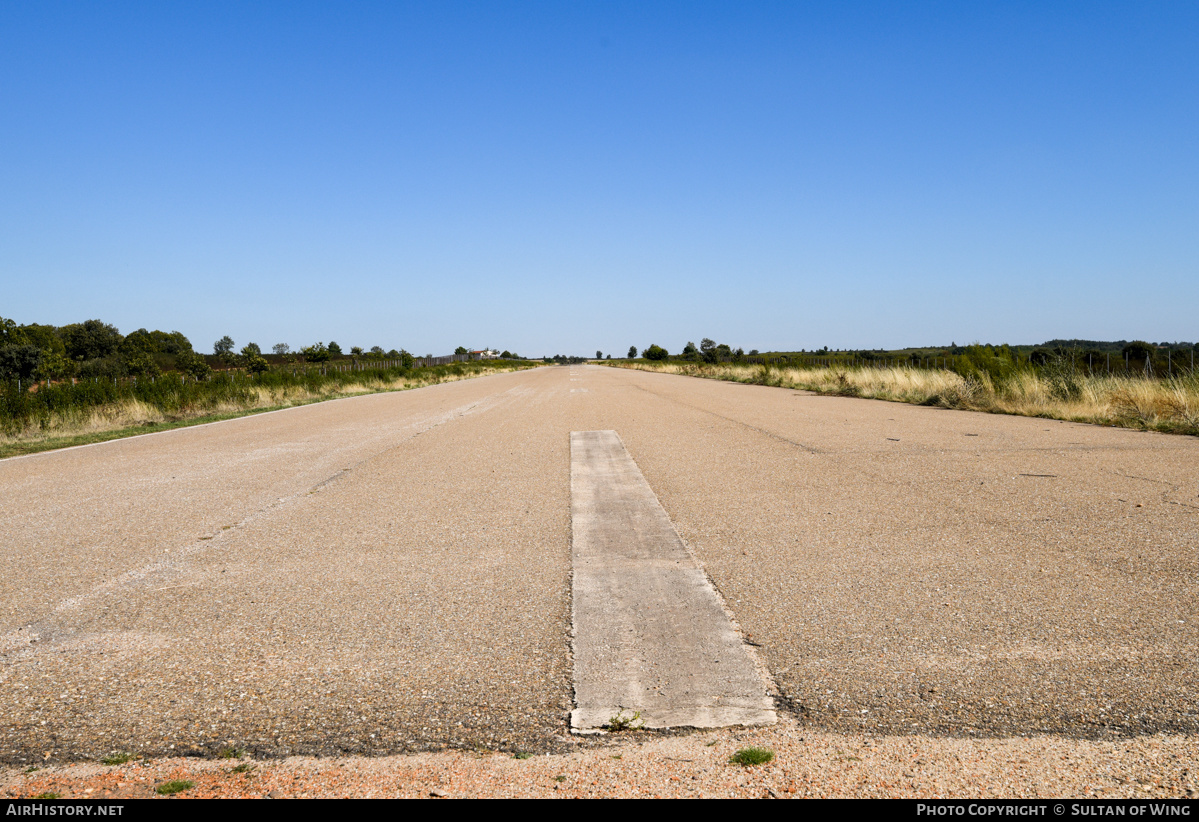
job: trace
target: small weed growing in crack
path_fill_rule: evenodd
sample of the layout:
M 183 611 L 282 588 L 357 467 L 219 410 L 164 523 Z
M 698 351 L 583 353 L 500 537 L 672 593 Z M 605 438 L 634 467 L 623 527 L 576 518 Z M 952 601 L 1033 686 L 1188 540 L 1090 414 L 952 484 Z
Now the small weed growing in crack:
M 751 747 L 738 750 L 730 759 L 730 763 L 748 767 L 767 763 L 773 760 L 774 756 L 773 751 L 767 748 Z
M 55 800 L 60 798 L 60 794 L 56 792 L 44 792 L 37 795 L 33 799 L 44 800 Z
M 26 774 L 30 774 L 39 770 L 39 767 L 35 766 L 30 766 L 23 772 Z
M 127 752 L 115 752 L 101 759 L 102 764 L 112 766 L 125 764 L 137 758 L 134 754 Z
M 231 769 L 231 773 L 248 773 L 252 771 L 255 766 L 249 763 L 242 763 Z
M 606 727 L 610 731 L 615 732 L 619 732 L 638 729 L 644 727 L 644 722 L 639 711 L 635 712 L 630 716 L 626 716 L 623 708 L 618 714 L 612 717 Z
M 172 795 L 189 789 L 194 787 L 194 782 L 186 780 L 174 780 L 162 784 L 156 787 L 156 792 L 161 795 Z
M 513 755 L 515 759 L 522 760 L 532 758 L 533 754 L 528 752 L 518 752 Z
M 712 747 L 718 744 L 719 740 L 713 740 L 707 743 L 706 742 L 706 747 Z
M 558 775 L 555 777 L 555 781 L 561 783 L 566 781 L 567 777 L 564 775 Z
M 220 759 L 240 759 L 244 757 L 247 751 L 243 748 L 228 747 L 221 750 L 218 755 Z

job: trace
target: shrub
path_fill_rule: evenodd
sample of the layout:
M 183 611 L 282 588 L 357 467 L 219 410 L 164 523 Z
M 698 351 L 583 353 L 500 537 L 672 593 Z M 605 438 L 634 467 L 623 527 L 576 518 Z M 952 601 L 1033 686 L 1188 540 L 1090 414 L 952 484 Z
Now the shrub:
M 649 360 L 658 361 L 665 360 L 668 356 L 667 350 L 655 344 L 652 344 L 642 352 L 644 357 Z

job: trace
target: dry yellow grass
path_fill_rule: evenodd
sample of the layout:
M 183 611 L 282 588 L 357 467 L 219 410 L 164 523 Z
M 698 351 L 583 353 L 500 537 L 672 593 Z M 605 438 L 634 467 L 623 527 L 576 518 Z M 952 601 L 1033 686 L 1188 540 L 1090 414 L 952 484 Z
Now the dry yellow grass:
M 152 405 L 133 399 L 98 406 L 57 410 L 18 429 L 0 433 L 0 454 L 8 455 L 14 445 L 22 447 L 16 453 L 24 451 L 27 446 L 54 447 L 110 438 L 117 432 L 122 436 L 200 420 L 236 416 L 259 410 L 283 408 L 356 395 L 403 390 L 526 368 L 529 366 L 515 364 L 510 367 L 494 366 L 480 372 L 446 373 L 440 369 L 417 372 L 407 378 L 393 378 L 382 372 L 376 377 L 349 384 L 328 383 L 315 391 L 302 384 L 279 387 L 249 386 L 249 399 L 245 401 L 216 401 L 168 415 Z
M 650 371 L 807 390 L 823 393 L 990 412 L 1040 417 L 1199 435 L 1199 376 L 1193 374 L 1165 379 L 1146 379 L 1141 377 L 1076 375 L 1074 392 L 1063 392 L 1060 385 L 1031 370 L 1019 371 L 1001 385 L 995 385 L 986 374 L 970 379 L 948 370 L 907 368 L 765 367 L 761 365 L 684 363 L 636 363 L 612 364 Z

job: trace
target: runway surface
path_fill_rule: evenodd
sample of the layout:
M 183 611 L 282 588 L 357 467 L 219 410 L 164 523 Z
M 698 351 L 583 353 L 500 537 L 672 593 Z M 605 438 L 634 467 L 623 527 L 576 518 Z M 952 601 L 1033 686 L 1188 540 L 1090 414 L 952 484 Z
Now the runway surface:
M 1199 442 L 1193 439 L 1041 420 L 958 412 L 589 366 L 543 368 L 398 393 L 367 396 L 99 445 L 0 461 L 0 759 L 15 762 L 94 758 L 119 749 L 154 755 L 246 748 L 263 757 L 296 753 L 382 753 L 448 747 L 550 750 L 563 743 L 574 703 L 571 676 L 571 432 L 615 430 L 685 545 L 711 580 L 773 684 L 779 708 L 825 729 L 994 736 L 1045 732 L 1085 737 L 1198 730 Z

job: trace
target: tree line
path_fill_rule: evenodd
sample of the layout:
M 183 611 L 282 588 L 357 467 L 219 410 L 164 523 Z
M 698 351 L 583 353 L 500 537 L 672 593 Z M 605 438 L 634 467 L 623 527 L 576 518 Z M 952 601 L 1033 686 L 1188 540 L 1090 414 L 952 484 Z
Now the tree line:
M 305 363 L 317 364 L 340 359 L 395 361 L 406 368 L 412 367 L 416 357 L 404 349 L 386 351 L 377 345 L 367 349 L 354 345 L 347 353 L 337 341 L 319 342 L 294 350 L 286 343 L 276 343 L 268 354 L 256 343 L 250 342 L 239 348 L 228 334 L 214 342 L 211 355 L 199 354 L 185 335 L 178 331 L 148 330 L 142 327 L 124 336 L 116 326 L 97 319 L 61 326 L 38 324 L 19 325 L 15 320 L 0 317 L 0 381 L 56 381 L 74 378 L 88 380 L 99 377 L 110 379 L 153 377 L 172 371 L 197 379 L 207 379 L 214 369 L 242 369 L 252 373 L 266 372 L 272 364 Z M 522 359 L 519 355 L 505 350 L 499 357 L 503 359 Z M 460 346 L 457 352 L 464 353 L 468 350 Z

